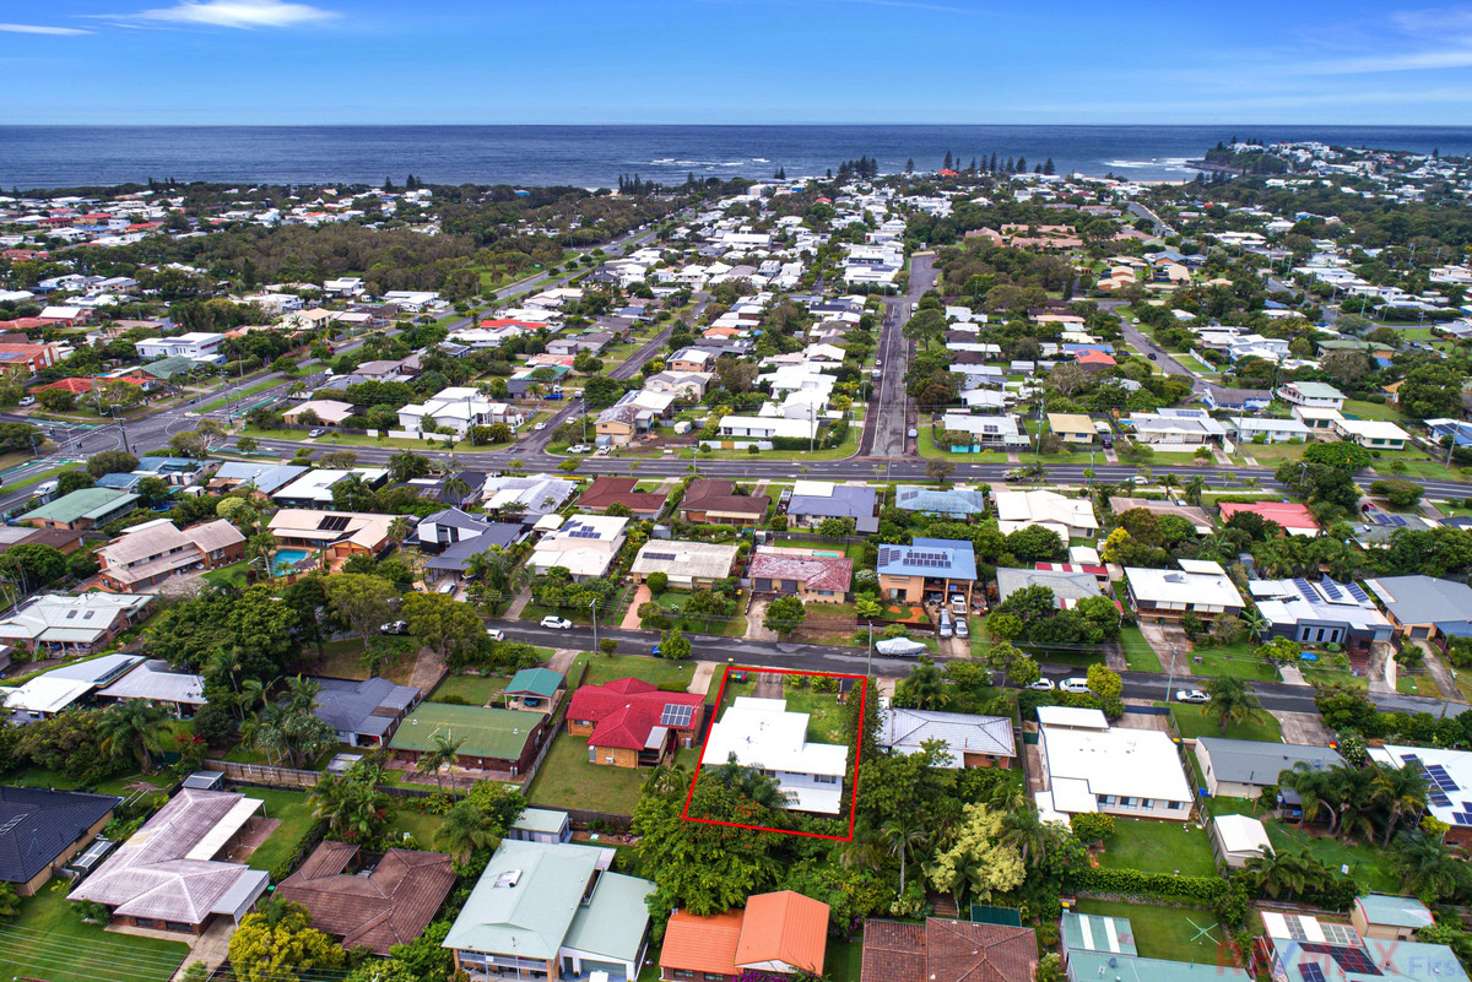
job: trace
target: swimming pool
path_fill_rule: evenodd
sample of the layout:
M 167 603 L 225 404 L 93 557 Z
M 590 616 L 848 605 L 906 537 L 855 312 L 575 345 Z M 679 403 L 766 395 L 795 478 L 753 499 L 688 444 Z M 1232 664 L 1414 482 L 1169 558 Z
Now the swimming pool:
M 275 552 L 272 563 L 273 575 L 278 576 L 288 575 L 297 571 L 299 564 L 312 557 L 313 553 L 304 549 L 280 549 Z

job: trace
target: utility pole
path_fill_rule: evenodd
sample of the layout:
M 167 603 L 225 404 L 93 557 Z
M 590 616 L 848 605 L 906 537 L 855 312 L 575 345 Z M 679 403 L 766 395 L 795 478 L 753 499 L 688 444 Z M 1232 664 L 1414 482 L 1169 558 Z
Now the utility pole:
M 587 602 L 587 610 L 593 611 L 593 651 L 598 651 L 598 601 L 594 600 Z
M 866 661 L 866 670 L 865 675 L 866 679 L 872 677 L 872 658 L 874 649 L 873 634 L 873 624 L 871 620 L 868 624 L 868 649 Z

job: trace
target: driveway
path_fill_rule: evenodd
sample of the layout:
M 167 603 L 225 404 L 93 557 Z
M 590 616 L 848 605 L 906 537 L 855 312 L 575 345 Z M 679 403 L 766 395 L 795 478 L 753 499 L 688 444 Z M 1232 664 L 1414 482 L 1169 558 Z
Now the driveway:
M 1280 724 L 1283 742 L 1287 744 L 1325 746 L 1334 738 L 1318 714 L 1282 711 L 1270 711 Z
M 744 637 L 751 640 L 772 641 L 778 641 L 776 632 L 763 627 L 763 621 L 768 602 L 767 598 L 752 598 L 747 614 L 747 629 Z
M 1182 628 L 1174 624 L 1149 623 L 1142 621 L 1138 625 L 1142 635 L 1157 655 L 1164 670 L 1170 672 L 1174 660 L 1174 674 L 1179 677 L 1188 677 L 1192 674 L 1188 655 L 1189 643 Z

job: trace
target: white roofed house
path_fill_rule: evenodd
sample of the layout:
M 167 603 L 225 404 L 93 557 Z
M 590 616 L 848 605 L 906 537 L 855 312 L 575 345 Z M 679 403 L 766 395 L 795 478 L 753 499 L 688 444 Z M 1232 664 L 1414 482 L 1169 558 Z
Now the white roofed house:
M 1096 709 L 1044 706 L 1037 709 L 1040 726 L 1039 750 L 1045 787 L 1036 793 L 1041 813 L 1067 815 L 1097 812 L 1133 817 L 1184 820 L 1191 811 L 1193 795 L 1174 742 L 1164 731 L 1110 726 L 1103 713 Z
M 944 744 L 948 755 L 946 762 L 940 765 L 948 769 L 983 767 L 1011 767 L 1017 754 L 1012 722 L 1007 718 L 884 706 L 878 743 L 892 752 L 909 755 L 921 752 L 927 742 L 938 741 Z
M 775 778 L 790 810 L 837 815 L 843 810 L 843 782 L 847 771 L 849 750 L 846 746 L 808 742 L 807 735 L 809 713 L 787 712 L 785 700 L 739 696 L 711 728 L 701 766 L 716 768 L 733 760 L 738 765 L 758 769 Z
M 1179 559 L 1179 570 L 1132 567 L 1126 567 L 1124 571 L 1131 602 L 1140 618 L 1158 621 L 1181 619 L 1189 611 L 1205 621 L 1225 613 L 1239 615 L 1246 605 L 1232 580 L 1218 563 L 1204 560 Z
M 188 332 L 177 336 L 146 339 L 135 343 L 135 349 L 139 357 L 147 361 L 169 357 L 182 357 L 194 361 L 214 364 L 224 360 L 224 356 L 219 350 L 225 339 L 224 334 L 209 332 Z
M 544 575 L 553 568 L 560 567 L 567 569 L 575 580 L 595 579 L 606 575 L 625 540 L 629 518 L 604 515 L 576 514 L 566 519 L 556 530 L 546 533 L 536 544 L 526 566 L 536 575 Z
M 1225 439 L 1227 431 L 1224 425 L 1210 416 L 1205 410 L 1186 409 L 1172 410 L 1167 409 L 1157 413 L 1141 412 L 1131 412 L 1125 423 L 1138 442 L 1153 445 L 1175 445 L 1196 446 L 1221 443 Z
M 102 701 L 139 701 L 166 706 L 177 718 L 186 719 L 192 717 L 197 709 L 207 703 L 204 693 L 204 681 L 201 675 L 173 671 L 166 660 L 149 659 L 112 684 L 98 691 L 97 698 Z
M 947 412 L 943 419 L 942 433 L 938 435 L 938 442 L 945 442 L 950 452 L 976 452 L 989 447 L 1025 447 L 1028 443 L 1028 436 L 1020 427 L 1016 416 L 1010 414 L 990 415 L 975 415 L 957 412 Z M 968 435 L 968 442 L 959 443 L 954 438 L 944 439 L 944 433 L 963 433 Z
M 507 403 L 492 401 L 473 387 L 447 387 L 423 403 L 403 406 L 398 411 L 400 429 L 414 436 L 426 432 L 426 423 L 432 423 L 437 432 L 451 432 L 463 438 L 471 427 L 504 423 L 515 428 L 523 422 L 523 415 Z
M 1368 449 L 1402 449 L 1411 438 L 1410 434 L 1393 422 L 1385 420 L 1348 419 L 1341 417 L 1331 420 L 1332 430 L 1344 440 L 1352 442 Z
M 1047 490 L 1033 490 L 1021 491 L 1003 490 L 995 493 L 1000 530 L 1004 535 L 1032 525 L 1038 525 L 1055 531 L 1067 546 L 1069 538 L 1094 536 L 1100 528 L 1090 499 L 1069 497 Z

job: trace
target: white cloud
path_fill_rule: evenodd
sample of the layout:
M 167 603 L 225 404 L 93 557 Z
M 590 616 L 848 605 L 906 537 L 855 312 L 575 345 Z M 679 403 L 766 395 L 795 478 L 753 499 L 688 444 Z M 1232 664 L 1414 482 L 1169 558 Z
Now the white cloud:
M 75 36 L 91 34 L 91 31 L 82 29 L 44 25 L 38 25 L 14 23 L 0 23 L 0 32 L 10 33 L 57 36 Z
M 279 28 L 326 22 L 337 18 L 337 13 L 307 4 L 272 0 L 187 0 L 172 7 L 148 9 L 132 15 L 133 19 L 167 23 L 247 29 L 262 27 Z

